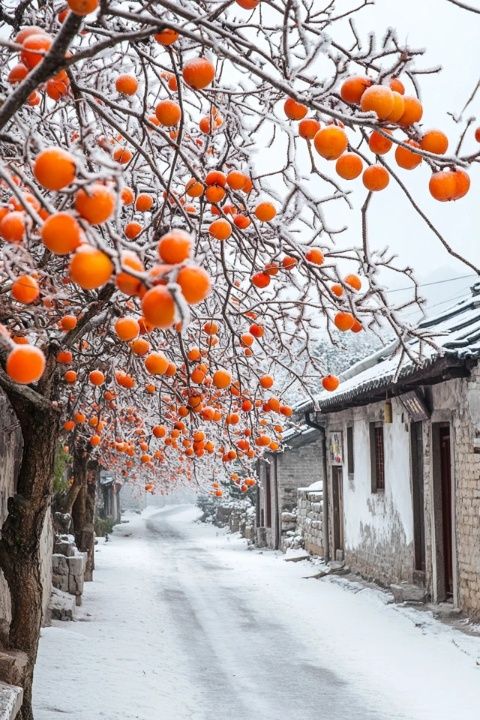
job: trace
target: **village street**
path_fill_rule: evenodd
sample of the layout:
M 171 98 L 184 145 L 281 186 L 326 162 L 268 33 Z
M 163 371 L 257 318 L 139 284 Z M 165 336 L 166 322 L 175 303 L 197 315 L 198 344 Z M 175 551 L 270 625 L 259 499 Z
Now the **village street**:
M 213 527 L 194 522 L 199 513 L 186 505 L 157 511 L 147 510 L 142 517 L 128 513 L 129 522 L 118 526 L 109 542 L 98 546 L 95 582 L 87 586 L 79 623 L 58 623 L 43 630 L 35 686 L 36 719 L 49 720 L 66 715 L 72 720 L 203 720 L 213 718 L 278 720 L 283 717 L 307 720 L 432 720 L 470 720 L 480 705 L 480 639 L 463 634 L 432 619 L 429 613 L 388 605 L 383 593 L 339 580 L 304 579 L 319 570 L 309 562 L 285 563 L 285 555 L 247 550 L 245 542 Z

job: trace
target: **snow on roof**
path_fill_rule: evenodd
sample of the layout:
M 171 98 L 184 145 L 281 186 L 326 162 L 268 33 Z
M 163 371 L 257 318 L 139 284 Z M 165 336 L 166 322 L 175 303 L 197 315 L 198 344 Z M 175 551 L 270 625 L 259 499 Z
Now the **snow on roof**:
M 303 424 L 299 426 L 292 427 L 286 431 L 283 435 L 283 443 L 288 445 L 289 441 L 295 441 L 299 444 L 307 443 L 314 439 L 314 436 L 318 433 L 318 429 L 310 426 L 306 424 Z
M 472 294 L 453 305 L 443 312 L 421 322 L 419 328 L 429 331 L 438 349 L 414 339 L 407 343 L 412 354 L 418 358 L 416 364 L 406 356 L 401 362 L 398 343 L 393 343 L 356 364 L 342 374 L 340 386 L 333 392 L 322 391 L 315 398 L 315 404 L 320 410 L 335 406 L 344 401 L 348 401 L 368 391 L 395 385 L 416 372 L 434 367 L 441 358 L 449 358 L 458 365 L 470 358 L 480 358 L 480 282 L 472 288 Z M 304 403 L 300 409 L 307 410 L 312 408 L 313 403 Z
M 307 487 L 306 489 L 310 491 L 314 491 L 318 490 L 319 491 L 323 490 L 323 482 L 321 481 L 316 481 Z

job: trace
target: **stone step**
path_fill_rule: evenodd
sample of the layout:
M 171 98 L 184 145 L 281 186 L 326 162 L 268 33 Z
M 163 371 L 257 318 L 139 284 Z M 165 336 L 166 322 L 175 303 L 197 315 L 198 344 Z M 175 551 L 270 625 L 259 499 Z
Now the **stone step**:
M 408 602 L 419 603 L 424 603 L 427 598 L 427 593 L 424 587 L 406 583 L 390 584 L 390 589 L 396 603 Z

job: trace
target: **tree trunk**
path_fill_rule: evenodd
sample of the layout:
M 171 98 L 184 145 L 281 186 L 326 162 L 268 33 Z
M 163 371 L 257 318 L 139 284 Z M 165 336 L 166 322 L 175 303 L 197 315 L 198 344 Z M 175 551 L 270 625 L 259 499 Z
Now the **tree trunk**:
M 95 556 L 94 552 L 95 548 L 95 520 L 96 500 L 97 478 L 97 462 L 88 473 L 86 507 L 88 523 L 91 530 L 87 552 L 87 563 L 85 575 L 85 581 L 93 581 L 93 571 L 95 567 Z
M 81 487 L 81 483 L 74 477 L 74 481 L 66 494 L 59 497 L 55 500 L 55 510 L 61 513 L 72 515 L 73 506 L 75 502 Z
M 9 645 L 26 653 L 28 660 L 24 680 L 24 702 L 18 720 L 32 720 L 32 683 L 34 666 L 37 654 L 42 617 L 42 593 L 40 540 L 47 511 L 50 507 L 56 446 L 59 434 L 59 414 L 48 407 L 36 407 L 29 403 L 12 402 L 21 424 L 24 444 L 22 460 L 17 483 L 16 495 L 8 500 L 8 515 L 2 527 L 0 545 L 0 564 L 8 584 L 11 596 L 12 618 L 9 634 Z
M 81 534 L 85 523 L 86 507 L 87 471 L 87 453 L 85 447 L 76 445 L 74 449 L 73 458 L 73 484 L 71 489 L 75 488 L 71 494 L 70 500 L 72 500 L 71 509 L 75 539 L 78 548 L 81 549 Z
M 85 580 L 90 582 L 93 578 L 94 556 L 94 522 L 96 481 L 95 466 L 90 468 L 87 464 L 87 454 L 85 450 L 82 454 L 79 450 L 78 460 L 74 458 L 74 472 L 75 482 L 77 482 L 77 477 L 80 486 L 77 496 L 72 508 L 72 515 L 74 530 L 76 544 L 80 551 L 87 553 L 87 559 L 85 575 Z

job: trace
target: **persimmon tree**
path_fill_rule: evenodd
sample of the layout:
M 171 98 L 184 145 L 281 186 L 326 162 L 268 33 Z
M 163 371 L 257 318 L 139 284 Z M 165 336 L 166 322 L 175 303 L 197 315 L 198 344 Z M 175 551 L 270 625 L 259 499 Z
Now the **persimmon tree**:
M 333 391 L 340 381 L 313 349 L 321 329 L 334 341 L 336 333 L 389 333 L 396 336 L 400 361 L 415 358 L 406 341 L 417 336 L 421 347 L 434 344 L 427 332 L 407 324 L 403 310 L 421 304 L 412 269 L 400 266 L 388 248 L 375 249 L 369 239 L 369 212 L 379 193 L 401 192 L 444 249 L 477 272 L 471 261 L 458 255 L 409 190 L 401 172 L 426 165 L 432 170 L 428 191 L 438 201 L 459 201 L 470 189 L 470 169 L 478 160 L 478 152 L 462 151 L 474 132 L 468 120 L 453 142 L 441 131 L 422 127 L 420 51 L 402 45 L 392 29 L 381 39 L 360 37 L 352 20 L 368 2 L 343 7 L 300 0 L 261 0 L 124 2 L 105 0 L 70 0 L 66 5 L 32 0 L 0 11 L 2 82 L 7 89 L 0 111 L 1 352 L 0 384 L 18 415 L 25 441 L 17 489 L 2 529 L 0 563 L 12 594 L 11 646 L 28 654 L 22 720 L 31 719 L 31 683 L 41 621 L 40 534 L 52 494 L 52 471 L 58 439 L 70 445 L 77 467 L 71 498 L 85 486 L 85 469 L 89 458 L 160 493 L 182 483 L 209 489 L 217 496 L 230 480 L 244 492 L 255 485 L 254 464 L 264 451 L 280 451 L 282 434 L 293 413 L 283 394 L 320 384 Z M 365 191 L 360 237 L 354 238 L 330 219 L 330 207 L 340 204 L 347 220 L 352 211 L 351 185 Z M 397 304 L 387 300 L 388 273 L 404 274 L 412 286 L 411 299 Z M 337 27 L 350 27 L 351 40 L 345 45 L 336 40 Z

